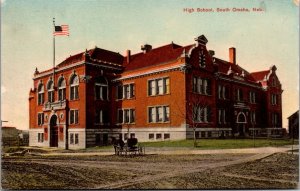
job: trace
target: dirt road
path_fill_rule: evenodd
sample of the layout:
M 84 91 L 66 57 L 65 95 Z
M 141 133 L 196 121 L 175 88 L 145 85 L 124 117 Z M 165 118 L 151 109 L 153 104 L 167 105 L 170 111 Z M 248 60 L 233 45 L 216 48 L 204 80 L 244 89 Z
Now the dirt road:
M 290 148 L 279 148 L 277 149 L 258 149 L 257 153 L 248 152 L 236 153 L 232 151 L 228 153 L 221 151 L 214 154 L 195 154 L 179 155 L 179 151 L 173 151 L 173 155 L 164 155 L 150 154 L 146 156 L 134 157 L 124 157 L 109 155 L 91 155 L 87 156 L 83 155 L 53 155 L 29 157 L 7 157 L 2 160 L 2 186 L 6 189 L 153 189 L 207 189 L 230 188 L 293 188 L 297 187 L 298 167 L 298 155 L 286 154 L 273 154 L 277 151 L 286 151 Z

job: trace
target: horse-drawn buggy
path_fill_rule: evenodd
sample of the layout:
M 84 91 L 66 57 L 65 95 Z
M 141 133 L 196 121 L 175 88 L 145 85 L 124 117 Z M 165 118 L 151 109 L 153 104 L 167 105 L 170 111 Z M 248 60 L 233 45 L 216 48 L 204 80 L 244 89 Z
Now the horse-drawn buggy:
M 136 138 L 131 138 L 127 139 L 126 145 L 123 140 L 119 140 L 114 143 L 115 155 L 125 156 L 130 155 L 144 155 L 145 153 L 145 147 L 138 145 L 138 139 Z

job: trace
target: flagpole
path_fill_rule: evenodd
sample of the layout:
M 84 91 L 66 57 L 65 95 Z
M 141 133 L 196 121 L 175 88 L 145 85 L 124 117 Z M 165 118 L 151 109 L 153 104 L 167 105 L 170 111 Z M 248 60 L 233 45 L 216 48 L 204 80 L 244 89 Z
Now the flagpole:
M 55 87 L 55 34 L 54 36 L 55 30 L 55 18 L 53 18 L 53 24 L 54 28 L 53 37 L 53 79 L 54 89 Z

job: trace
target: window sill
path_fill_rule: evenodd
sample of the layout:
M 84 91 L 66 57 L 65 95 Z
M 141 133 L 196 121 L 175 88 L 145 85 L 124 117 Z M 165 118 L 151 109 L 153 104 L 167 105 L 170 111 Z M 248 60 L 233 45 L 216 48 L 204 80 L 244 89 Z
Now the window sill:
M 146 97 L 154 97 L 161 96 L 170 95 L 170 93 L 164 93 L 166 94 L 161 94 L 149 95 Z
M 116 123 L 116 125 L 136 125 L 135 121 L 134 123 Z
M 135 97 L 131 97 L 133 98 L 128 98 L 116 99 L 116 101 L 120 101 L 129 100 L 135 100 L 137 98 Z
M 166 124 L 170 123 L 170 121 L 167 121 L 163 122 L 148 122 L 148 124 Z
M 212 94 L 206 94 L 194 92 L 192 92 L 193 94 L 205 96 L 212 96 Z

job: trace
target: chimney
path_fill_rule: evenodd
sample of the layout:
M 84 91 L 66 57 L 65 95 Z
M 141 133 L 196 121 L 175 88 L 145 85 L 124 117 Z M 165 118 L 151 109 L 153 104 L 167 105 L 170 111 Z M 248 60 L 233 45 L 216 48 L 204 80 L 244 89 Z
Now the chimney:
M 236 49 L 234 47 L 230 47 L 232 48 L 229 48 L 229 62 L 233 64 L 236 64 Z
M 148 44 L 143 45 L 141 47 L 141 51 L 142 49 L 144 53 L 147 53 L 152 50 L 152 46 Z
M 213 57 L 215 55 L 215 51 L 214 50 L 210 50 L 208 51 L 211 56 Z
M 127 63 L 130 63 L 131 51 L 129 50 L 126 51 Z

